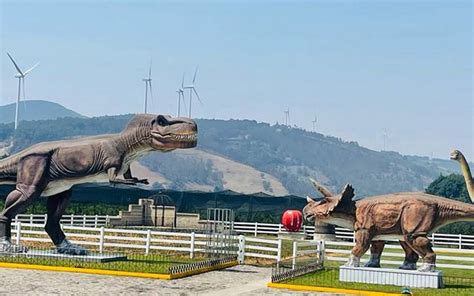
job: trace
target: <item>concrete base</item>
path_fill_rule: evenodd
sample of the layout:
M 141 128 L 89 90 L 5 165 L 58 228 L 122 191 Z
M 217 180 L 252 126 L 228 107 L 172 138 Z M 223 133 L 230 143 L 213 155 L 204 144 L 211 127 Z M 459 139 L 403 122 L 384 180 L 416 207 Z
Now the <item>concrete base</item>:
M 127 260 L 127 256 L 121 255 L 111 254 L 107 254 L 91 253 L 87 255 L 74 255 L 60 254 L 53 250 L 33 250 L 29 249 L 27 253 L 17 253 L 13 255 L 17 257 L 35 258 L 39 258 L 58 259 L 58 260 L 63 259 L 73 260 L 77 261 L 100 262 L 104 262 L 123 261 Z
M 278 234 L 278 238 L 284 240 L 293 240 L 291 241 L 298 240 L 305 240 L 306 236 L 305 234 L 301 233 L 293 233 L 283 232 L 279 232 Z
M 391 269 L 383 268 L 348 267 L 341 266 L 339 270 L 339 280 L 343 282 L 351 282 L 372 284 L 391 285 L 416 288 L 442 288 L 443 286 L 442 272 L 438 271 L 434 272 L 422 272 L 410 270 Z

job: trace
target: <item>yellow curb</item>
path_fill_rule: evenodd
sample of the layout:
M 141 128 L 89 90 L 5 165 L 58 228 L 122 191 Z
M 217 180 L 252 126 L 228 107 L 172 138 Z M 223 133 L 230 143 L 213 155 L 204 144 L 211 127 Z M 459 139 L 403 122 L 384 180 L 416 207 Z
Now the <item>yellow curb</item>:
M 170 275 L 170 279 L 177 279 L 185 277 L 196 274 L 198 274 L 210 271 L 222 269 L 238 265 L 238 262 L 236 261 L 232 262 L 231 262 L 215 266 L 203 268 L 201 269 L 193 270 L 181 273 L 173 274 Z
M 286 289 L 300 291 L 313 291 L 322 292 L 339 293 L 354 294 L 358 295 L 375 296 L 384 296 L 401 295 L 398 293 L 391 293 L 371 291 L 358 290 L 348 289 L 337 288 L 323 287 L 314 286 L 298 285 L 289 284 L 273 283 L 267 283 L 267 287 L 273 288 Z

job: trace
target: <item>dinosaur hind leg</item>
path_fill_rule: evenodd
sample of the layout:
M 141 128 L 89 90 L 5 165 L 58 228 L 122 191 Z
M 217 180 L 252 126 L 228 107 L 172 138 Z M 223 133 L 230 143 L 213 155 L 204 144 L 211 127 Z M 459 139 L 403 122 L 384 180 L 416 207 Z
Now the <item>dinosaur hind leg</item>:
M 24 251 L 23 248 L 13 248 L 11 242 L 11 222 L 13 218 L 24 210 L 36 199 L 40 196 L 42 192 L 47 186 L 47 168 L 49 159 L 43 156 L 34 155 L 32 156 L 28 156 L 22 159 L 18 166 L 17 183 L 16 188 L 7 197 L 3 211 L 0 214 L 0 244 L 4 251 Z
M 405 259 L 403 263 L 399 268 L 399 269 L 410 270 L 416 270 L 416 264 L 419 258 L 418 254 L 405 242 L 401 241 L 399 242 L 405 253 Z
M 58 253 L 73 255 L 87 255 L 87 250 L 79 246 L 75 245 L 71 243 L 67 240 L 65 235 L 61 228 L 60 223 L 61 218 L 65 212 L 71 196 L 71 190 L 70 190 L 48 197 L 47 204 L 47 221 L 45 227 L 46 231 L 55 245 L 57 249 Z

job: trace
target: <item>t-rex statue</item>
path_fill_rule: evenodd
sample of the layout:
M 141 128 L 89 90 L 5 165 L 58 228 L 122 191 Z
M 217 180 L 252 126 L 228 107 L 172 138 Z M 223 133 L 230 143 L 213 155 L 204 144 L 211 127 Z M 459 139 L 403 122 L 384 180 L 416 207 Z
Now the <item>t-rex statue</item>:
M 130 169 L 130 163 L 152 151 L 171 151 L 178 148 L 191 148 L 197 146 L 197 125 L 193 120 L 186 118 L 173 118 L 169 116 L 142 114 L 133 117 L 124 130 L 118 134 L 114 134 L 51 142 L 40 143 L 8 157 L 0 161 L 0 184 L 16 184 L 16 188 L 7 196 L 4 209 L 0 214 L 0 250 L 12 252 L 25 252 L 26 248 L 11 243 L 11 222 L 14 217 L 41 196 L 47 197 L 47 220 L 45 229 L 59 253 L 75 255 L 87 255 L 87 250 L 68 241 L 60 226 L 60 220 L 65 211 L 71 195 L 71 187 L 75 185 L 90 182 L 109 182 L 113 184 L 122 184 L 133 185 L 141 183 L 148 184 L 146 179 L 138 179 L 132 176 Z
M 418 192 L 393 193 L 385 195 L 375 196 L 353 201 L 354 191 L 351 185 L 346 185 L 340 195 L 333 194 L 323 186 L 312 180 L 314 185 L 324 196 L 323 200 L 316 201 L 307 196 L 308 203 L 303 210 L 306 221 L 319 221 L 355 230 L 355 245 L 352 250 L 350 258 L 346 265 L 356 267 L 360 266 L 360 259 L 371 246 L 371 258 L 366 266 L 380 267 L 380 256 L 386 239 L 398 239 L 405 252 L 405 259 L 402 269 L 414 269 L 419 255 L 424 260 L 418 271 L 435 271 L 436 256 L 427 235 L 439 228 L 450 223 L 461 221 L 474 221 L 474 205 L 441 197 Z M 474 190 L 472 180 L 468 185 L 470 192 Z M 474 196 L 470 195 L 471 199 L 474 203 Z

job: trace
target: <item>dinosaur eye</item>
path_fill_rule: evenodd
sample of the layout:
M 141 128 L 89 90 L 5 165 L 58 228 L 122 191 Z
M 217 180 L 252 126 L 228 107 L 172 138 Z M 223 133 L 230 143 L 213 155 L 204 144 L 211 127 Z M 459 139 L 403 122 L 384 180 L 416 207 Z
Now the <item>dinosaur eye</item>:
M 160 115 L 157 117 L 157 121 L 158 125 L 163 126 L 167 126 L 169 122 L 168 121 L 164 116 Z

